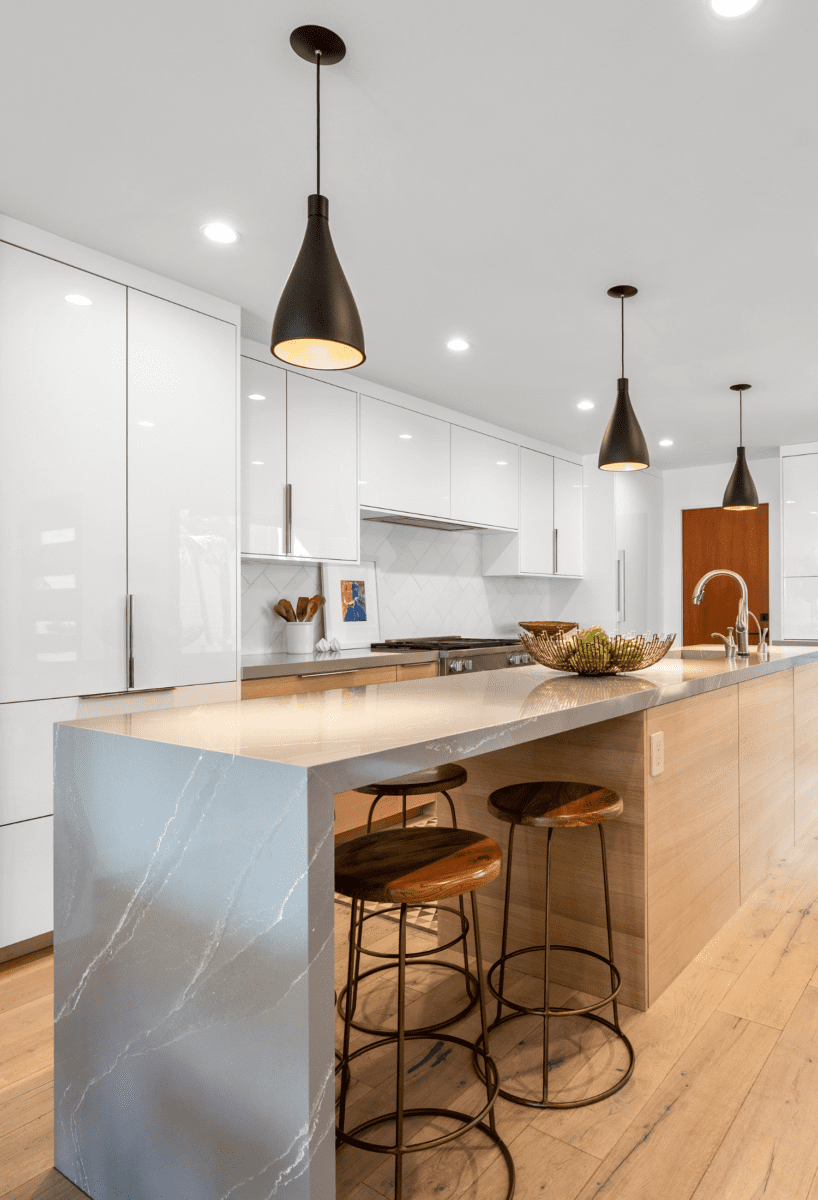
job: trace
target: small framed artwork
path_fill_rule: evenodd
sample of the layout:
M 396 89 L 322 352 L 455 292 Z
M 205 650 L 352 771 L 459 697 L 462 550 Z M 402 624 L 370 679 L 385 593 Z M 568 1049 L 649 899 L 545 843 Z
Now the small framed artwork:
M 362 562 L 357 565 L 343 566 L 321 563 L 322 594 L 325 598 L 325 635 L 328 640 L 337 639 L 343 649 L 368 647 L 371 643 L 380 641 L 376 562 Z

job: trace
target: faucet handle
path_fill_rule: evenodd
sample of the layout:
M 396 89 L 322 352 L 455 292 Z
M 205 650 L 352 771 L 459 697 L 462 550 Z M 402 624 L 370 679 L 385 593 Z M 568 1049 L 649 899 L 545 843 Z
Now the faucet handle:
M 733 627 L 728 628 L 728 636 L 715 632 L 711 633 L 711 638 L 718 638 L 723 642 L 725 650 L 725 656 L 729 658 L 735 657 L 737 648 L 733 636 Z

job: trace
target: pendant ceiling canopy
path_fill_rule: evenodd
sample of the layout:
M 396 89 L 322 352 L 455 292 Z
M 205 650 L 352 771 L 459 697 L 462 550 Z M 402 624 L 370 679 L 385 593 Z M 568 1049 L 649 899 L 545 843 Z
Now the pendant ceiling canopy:
M 758 495 L 746 459 L 743 443 L 743 414 L 742 410 L 743 392 L 750 389 L 750 384 L 731 384 L 731 391 L 738 391 L 740 408 L 740 444 L 737 448 L 736 463 L 723 497 L 722 508 L 733 511 L 746 511 L 758 508 L 759 504 Z
M 306 25 L 294 30 L 290 38 L 291 47 L 302 58 L 316 65 L 316 159 L 317 175 L 316 194 L 309 196 L 307 228 L 300 251 L 280 298 L 273 324 L 271 343 L 272 354 L 287 364 L 318 370 L 343 370 L 358 366 L 365 360 L 364 335 L 357 307 L 334 248 L 328 221 L 328 200 L 320 191 L 320 66 L 333 65 L 343 59 L 346 49 L 343 40 L 331 31 L 320 26 Z
M 622 372 L 617 384 L 617 394 L 612 414 L 601 444 L 598 462 L 599 469 L 611 471 L 633 471 L 645 469 L 650 465 L 647 444 L 632 406 L 629 395 L 628 384 L 624 369 L 624 299 L 637 294 L 637 289 L 631 285 L 618 285 L 607 290 L 610 297 L 621 299 L 621 332 Z

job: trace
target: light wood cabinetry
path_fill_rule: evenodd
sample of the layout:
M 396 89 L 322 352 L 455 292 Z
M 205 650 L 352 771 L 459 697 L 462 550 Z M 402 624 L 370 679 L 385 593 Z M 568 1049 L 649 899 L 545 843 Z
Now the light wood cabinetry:
M 802 837 L 818 819 L 818 662 L 795 667 L 793 672 L 794 804 L 794 835 L 796 840 Z
M 494 526 L 517 530 L 519 521 L 518 474 L 519 446 L 457 425 L 451 426 L 451 516 L 453 520 L 487 526 Z
M 338 689 L 357 687 L 396 681 L 396 666 L 384 666 L 347 671 L 336 671 L 325 674 L 288 675 L 242 681 L 242 701 L 268 697 L 275 697 Z
M 241 360 L 242 458 L 242 554 L 258 558 L 270 557 L 316 561 L 357 562 L 359 558 L 357 393 L 244 355 Z
M 776 862 L 794 844 L 793 704 L 793 671 L 784 671 L 738 684 L 741 878 L 741 898 L 743 902 L 754 888 L 767 876 Z
M 360 466 L 359 497 L 361 505 L 409 514 L 449 517 L 451 508 L 450 485 L 450 458 L 451 428 L 449 422 L 365 395 L 360 396 Z
M 396 669 L 398 682 L 406 680 L 410 680 L 424 678 L 436 678 L 439 674 L 439 664 L 436 662 L 428 662 L 430 663 L 399 664 Z

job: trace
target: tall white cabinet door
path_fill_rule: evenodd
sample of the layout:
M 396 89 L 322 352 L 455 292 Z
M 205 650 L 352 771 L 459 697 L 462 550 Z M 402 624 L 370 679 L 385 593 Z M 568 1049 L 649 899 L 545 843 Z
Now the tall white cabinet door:
M 554 459 L 550 456 L 524 447 L 520 447 L 520 572 L 541 575 L 552 574 L 554 570 L 554 509 L 553 500 L 554 478 Z
M 125 541 L 125 413 L 126 288 L 16 247 L 0 243 L 0 701 L 16 701 L 121 689 L 125 686 L 124 610 L 126 586 Z
M 618 589 L 619 604 L 616 631 L 625 634 L 630 633 L 661 632 L 663 619 L 661 582 L 663 570 L 662 551 L 662 480 L 646 471 L 617 473 L 614 480 L 615 494 Z
M 241 357 L 241 462 L 242 524 L 241 549 L 244 554 L 281 555 L 285 554 L 285 492 L 287 480 L 287 456 L 286 371 L 247 357 Z
M 518 474 L 519 446 L 457 425 L 451 425 L 451 518 L 469 523 L 512 529 L 518 529 L 519 513 Z
M 361 428 L 361 453 L 359 493 L 361 505 L 408 513 L 445 517 L 450 517 L 450 423 L 371 397 L 362 395 L 360 416 Z
M 128 397 L 128 590 L 133 598 L 133 685 L 136 689 L 216 682 L 237 678 L 236 628 L 237 508 L 236 483 L 236 330 L 234 325 L 138 291 L 129 290 Z
M 818 639 L 818 576 L 808 576 L 784 578 L 784 607 L 783 638 L 791 640 L 803 639 L 810 641 Z
M 555 539 L 555 574 L 577 576 L 582 575 L 582 490 L 583 482 L 582 465 L 555 458 L 554 463 L 554 517 Z
M 297 558 L 354 562 L 358 560 L 359 517 L 358 512 L 358 441 L 357 396 L 355 392 L 292 372 L 287 372 L 287 480 L 291 490 L 292 524 L 291 555 Z
M 9 946 L 53 930 L 53 817 L 46 817 L 0 827 L 0 947 Z
M 818 453 L 784 457 L 782 461 L 783 507 L 784 576 L 818 576 Z

